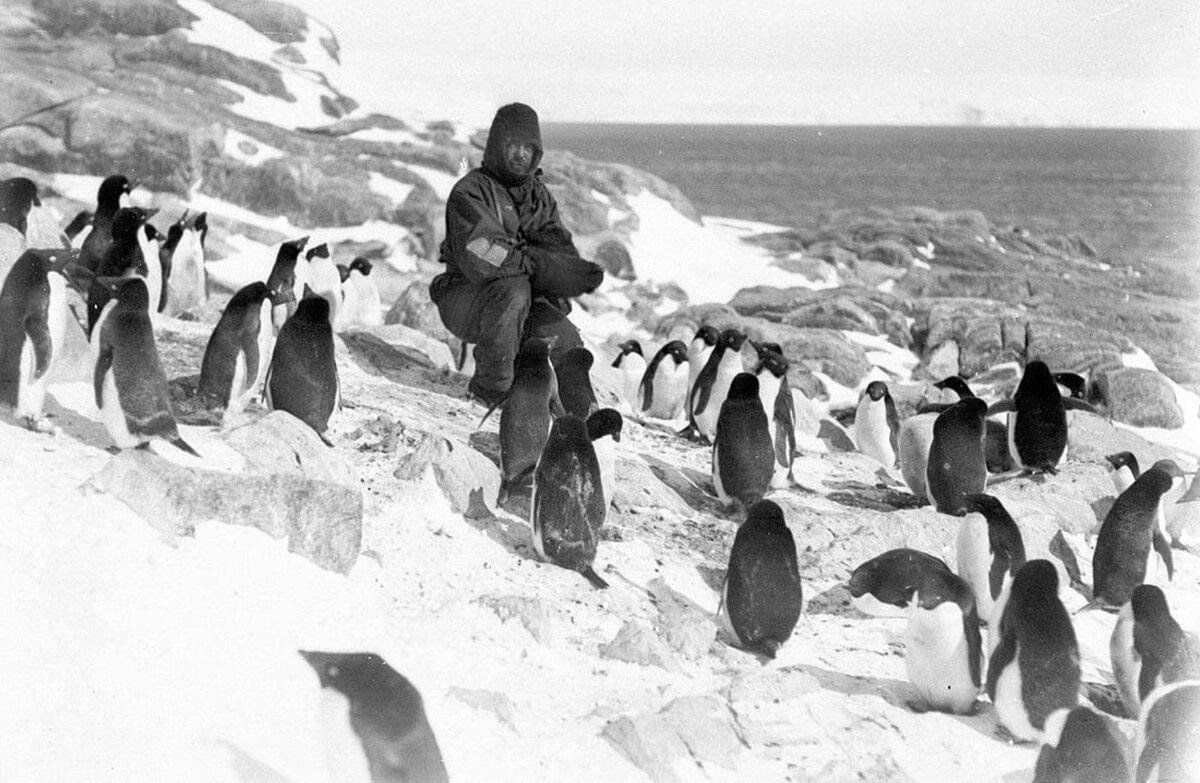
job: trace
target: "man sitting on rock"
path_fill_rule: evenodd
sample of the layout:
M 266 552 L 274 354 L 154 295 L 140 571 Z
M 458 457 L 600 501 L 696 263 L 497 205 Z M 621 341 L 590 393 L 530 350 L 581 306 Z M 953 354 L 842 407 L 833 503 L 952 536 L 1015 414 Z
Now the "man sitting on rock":
M 432 280 L 429 292 L 447 329 L 465 342 L 474 344 L 475 373 L 467 389 L 488 406 L 502 399 L 513 381 L 513 364 L 522 340 L 532 337 L 557 337 L 551 360 L 582 343 L 577 329 L 565 318 L 571 307 L 567 298 L 596 290 L 604 276 L 600 266 L 582 259 L 560 217 L 555 200 L 540 178 L 543 149 L 537 113 L 527 105 L 515 102 L 498 109 L 489 132 L 481 166 L 469 172 L 454 185 L 446 203 L 446 236 L 440 248 L 440 260 L 448 268 Z

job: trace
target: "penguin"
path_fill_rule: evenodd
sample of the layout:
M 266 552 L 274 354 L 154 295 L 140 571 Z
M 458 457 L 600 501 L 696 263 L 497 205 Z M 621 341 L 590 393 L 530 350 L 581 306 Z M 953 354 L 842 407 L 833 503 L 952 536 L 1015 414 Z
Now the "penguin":
M 200 456 L 180 437 L 171 403 L 167 380 L 160 363 L 149 314 L 149 295 L 144 279 L 137 276 L 124 278 L 97 278 L 96 282 L 107 287 L 112 294 L 94 325 L 90 339 L 95 401 L 107 430 L 118 448 L 140 447 L 157 437 L 194 456 Z
M 590 371 L 594 361 L 592 353 L 582 345 L 570 349 L 551 362 L 555 372 L 560 400 L 565 411 L 569 414 L 585 420 L 598 407 L 590 376 Z
M 341 279 L 342 302 L 339 324 L 339 328 L 380 326 L 384 323 L 380 293 L 371 275 L 373 266 L 366 258 L 356 257 L 346 269 L 345 276 Z
M 564 568 L 580 572 L 595 588 L 604 589 L 609 585 L 593 570 L 600 530 L 605 518 L 608 502 L 604 494 L 599 464 L 584 421 L 567 413 L 554 420 L 534 471 L 531 516 L 534 546 L 539 556 Z
M 501 411 L 499 426 L 501 482 L 497 505 L 503 505 L 514 487 L 524 484 L 535 469 L 546 442 L 551 425 L 551 415 L 560 416 L 565 413 L 559 398 L 556 376 L 549 359 L 553 338 L 531 338 L 524 341 L 514 362 L 514 381 L 500 403 Z M 496 406 L 483 415 L 482 423 Z
M 703 442 L 712 443 L 715 435 L 717 421 L 721 408 L 734 377 L 744 371 L 740 352 L 746 336 L 735 329 L 727 329 L 722 332 L 705 365 L 701 370 L 689 392 L 687 402 L 689 425 L 688 432 L 694 432 Z
M 118 212 L 122 207 L 122 197 L 129 195 L 135 186 L 122 174 L 107 176 L 100 184 L 97 196 L 97 207 L 92 216 L 91 229 L 81 241 L 78 263 L 90 272 L 101 274 L 99 266 L 108 256 L 108 250 L 112 240 L 111 228 Z
M 448 777 L 437 741 L 429 722 L 418 690 L 382 658 L 374 653 L 321 652 L 300 650 L 300 654 L 316 672 L 322 695 L 323 732 L 331 778 L 339 780 L 405 781 L 409 783 L 446 783 Z
M 308 276 L 305 281 L 315 294 L 324 298 L 329 302 L 329 319 L 335 332 L 339 330 L 342 304 L 342 290 L 341 279 L 331 259 L 329 248 L 325 242 L 306 249 L 307 269 Z
M 795 405 L 788 380 L 789 363 L 776 343 L 755 343 L 755 347 L 758 352 L 758 362 L 754 371 L 759 383 L 759 397 L 768 421 L 768 430 L 772 439 L 774 459 L 771 487 L 784 488 L 793 480 L 792 463 L 797 452 L 795 426 Z
M 186 209 L 180 219 L 172 223 L 168 227 L 166 235 L 160 243 L 158 249 L 159 263 L 162 276 L 162 290 L 158 306 L 158 312 L 162 313 L 166 312 L 171 292 L 170 280 L 173 269 L 174 254 L 184 234 L 187 215 Z
M 170 227 L 164 248 L 174 242 L 174 248 L 169 251 L 164 268 L 167 291 L 164 313 L 174 316 L 196 308 L 204 303 L 206 298 L 205 243 L 208 229 L 206 212 L 201 212 L 189 220 L 185 211 L 184 217 Z M 173 238 L 178 230 L 179 237 L 176 241 Z
M 757 377 L 749 373 L 741 373 L 733 378 L 726 400 L 722 403 L 712 447 L 712 475 L 717 498 L 727 504 L 734 500 L 747 508 L 763 498 L 771 483 L 775 459 L 767 417 L 760 400 Z
M 1068 372 L 1059 372 L 1053 374 L 1053 378 L 1059 387 L 1060 393 L 1064 396 L 1080 400 L 1087 400 L 1087 381 L 1083 376 L 1076 373 Z
M 859 451 L 873 458 L 888 468 L 895 467 L 897 463 L 899 428 L 899 420 L 895 404 L 890 394 L 886 383 L 882 381 L 871 381 L 864 390 L 859 399 L 854 421 L 855 440 Z
M 1077 706 L 1069 710 L 1064 708 L 1056 711 L 1047 718 L 1043 744 L 1040 749 L 1035 768 L 1033 783 L 1129 783 L 1128 765 L 1123 750 L 1123 739 L 1110 719 L 1086 706 Z
M 1001 639 L 990 658 L 987 677 L 987 692 L 995 707 L 1000 722 L 1018 741 L 1036 741 L 1040 739 L 1047 717 L 1058 709 L 1075 707 L 1081 680 L 1079 649 L 1071 620 L 1058 596 L 1058 575 L 1052 563 L 1041 558 L 1027 562 L 1018 572 L 1013 582 L 1010 597 L 1000 622 Z
M 1014 465 L 1009 452 L 1007 426 L 1003 423 L 987 417 L 985 421 L 985 461 L 989 473 L 1003 473 L 1013 469 Z M 958 395 L 959 400 L 976 396 L 965 380 L 953 374 L 932 385 L 936 388 L 951 391 Z M 931 412 L 939 412 L 947 406 L 940 404 L 933 404 L 922 402 L 918 407 L 918 413 Z
M 683 342 L 676 340 L 667 343 L 657 352 L 645 370 L 640 383 L 640 409 L 646 416 L 663 419 L 675 419 L 680 415 L 688 394 L 687 375 L 689 371 L 689 361 L 686 355 L 687 349 Z
M 287 319 L 275 342 L 265 381 L 265 397 L 269 410 L 285 410 L 305 422 L 330 445 L 324 437 L 331 416 L 340 404 L 340 385 L 328 301 L 306 289 L 306 296 L 300 301 L 294 314 Z
M 964 379 L 956 375 L 950 375 L 932 385 L 939 390 L 950 390 L 957 394 L 959 399 L 962 399 L 976 396 L 973 391 Z
M 1147 698 L 1142 708 L 1135 740 L 1136 772 L 1135 780 L 1139 783 L 1150 781 L 1186 781 L 1193 783 L 1199 779 L 1200 761 L 1200 680 L 1185 680 L 1156 688 Z
M 307 272 L 300 274 L 299 270 L 307 267 L 307 264 L 299 264 L 298 259 L 310 237 L 305 236 L 296 239 L 283 242 L 278 249 L 275 261 L 266 281 L 271 298 L 272 308 L 271 319 L 276 335 L 288 317 L 296 310 L 297 304 L 303 290 L 303 281 L 307 276 Z M 300 284 L 300 295 L 295 291 Z
M 1128 715 L 1136 717 L 1143 701 L 1153 689 L 1179 680 L 1200 679 L 1200 642 L 1193 636 L 1184 632 L 1171 614 L 1164 594 L 1158 586 L 1142 584 L 1133 590 L 1130 601 L 1121 608 L 1110 642 L 1110 652 L 1113 671 L 1122 703 Z
M 950 572 L 948 565 L 939 558 L 917 550 L 906 548 L 901 548 L 888 551 L 859 565 L 852 573 L 848 585 L 853 605 L 864 614 L 882 617 L 906 618 L 908 605 L 918 590 L 924 575 L 930 572 Z
M 908 677 L 917 692 L 916 708 L 962 714 L 973 713 L 980 690 L 982 658 L 979 618 L 971 588 L 964 580 L 948 571 L 929 569 L 923 572 L 907 608 L 907 621 L 905 633 L 905 664 Z
M 1012 581 L 1027 559 L 1021 530 L 998 498 L 985 494 L 969 494 L 964 497 L 966 513 L 962 518 L 957 538 L 957 572 L 972 588 L 979 617 L 989 627 L 989 654 L 998 643 L 1000 619 L 1010 594 Z
M 615 498 L 614 492 L 616 475 L 616 443 L 620 442 L 623 429 L 623 419 L 619 412 L 612 408 L 602 408 L 592 413 L 586 420 L 587 431 L 596 454 L 600 470 L 601 484 L 607 502 L 611 504 Z
M 619 344 L 620 352 L 613 362 L 611 366 L 620 370 L 622 378 L 622 398 L 632 413 L 641 410 L 639 402 L 639 390 L 647 365 L 639 341 L 630 339 Z
M 210 337 L 203 357 L 197 394 L 209 409 L 224 409 L 227 422 L 242 411 L 247 403 L 256 397 L 262 388 L 273 350 L 274 336 L 270 321 L 269 292 L 265 283 L 257 281 L 242 288 L 230 299 Z
M 66 300 L 66 279 L 62 271 L 63 265 L 43 251 L 26 251 L 17 260 L 0 287 L 0 403 L 14 407 L 16 416 L 32 430 L 43 429 L 43 406 L 49 374 L 64 345 L 69 318 Z
M 897 442 L 898 449 L 897 460 L 902 478 L 914 496 L 921 500 L 928 500 L 927 476 L 928 458 L 933 439 L 933 432 L 939 413 L 920 413 L 901 421 Z
M 145 264 L 145 275 L 150 298 L 150 313 L 152 317 L 157 317 L 165 304 L 166 288 L 163 269 L 161 262 L 161 245 L 159 233 L 155 227 L 147 222 L 138 232 L 138 241 Z M 147 219 L 156 211 L 148 211 Z
M 790 639 L 803 608 L 803 593 L 794 538 L 784 519 L 782 509 L 773 501 L 761 500 L 749 507 L 746 520 L 737 530 L 730 553 L 728 569 L 725 577 L 722 603 L 740 646 L 774 660 L 780 647 Z
M 1157 578 L 1157 554 L 1165 565 L 1167 580 L 1173 578 L 1174 564 L 1170 546 L 1157 524 L 1159 504 L 1163 494 L 1171 488 L 1173 478 L 1182 477 L 1182 472 L 1172 460 L 1160 460 L 1138 477 L 1131 486 L 1117 497 L 1100 528 L 1093 556 L 1094 593 L 1096 602 L 1109 607 L 1120 607 L 1129 600 L 1134 588 L 1151 576 Z
M 1172 541 L 1193 552 L 1200 551 L 1200 473 L 1194 474 L 1190 484 L 1184 493 L 1167 511 L 1168 530 Z
M 114 217 L 110 226 L 106 254 L 95 267 L 96 277 L 123 277 L 136 275 L 146 279 L 149 272 L 143 247 L 145 235 L 143 230 L 146 221 L 157 211 L 131 207 L 120 209 Z M 88 332 L 90 338 L 96 322 L 110 297 L 110 288 L 94 281 L 89 287 L 87 302 Z M 146 288 L 149 293 L 149 281 Z
M 1065 454 L 1067 445 L 1067 410 L 1081 410 L 1097 413 L 1093 407 L 1082 400 L 1062 396 L 1046 364 L 1035 359 L 1027 364 L 1013 398 L 996 402 L 987 409 L 988 416 L 1003 412 L 1009 413 L 1007 430 L 1010 454 L 1014 464 L 1025 472 L 1057 473 L 1057 466 Z
M 699 327 L 692 340 L 687 346 L 687 357 L 689 369 L 687 388 L 689 392 L 695 385 L 696 379 L 707 362 L 717 343 L 720 333 L 715 327 L 706 324 Z
M 959 516 L 965 513 L 965 495 L 982 493 L 986 487 L 987 474 L 984 446 L 984 415 L 988 406 L 980 398 L 965 398 L 939 414 L 933 425 L 933 435 L 926 467 L 926 487 L 929 498 L 938 512 Z
M 1110 476 L 1115 490 L 1118 495 L 1125 491 L 1140 475 L 1140 467 L 1136 457 L 1131 451 L 1124 451 L 1109 455 L 1104 458 L 1111 468 Z
M 93 212 L 89 210 L 80 210 L 63 229 L 63 233 L 69 242 L 74 247 L 78 247 L 77 238 L 79 244 L 83 241 L 85 229 L 90 231 L 93 218 Z
M 0 181 L 0 224 L 7 224 L 17 230 L 22 236 L 26 236 L 29 214 L 32 208 L 42 206 L 37 187 L 33 181 L 25 177 L 14 177 Z

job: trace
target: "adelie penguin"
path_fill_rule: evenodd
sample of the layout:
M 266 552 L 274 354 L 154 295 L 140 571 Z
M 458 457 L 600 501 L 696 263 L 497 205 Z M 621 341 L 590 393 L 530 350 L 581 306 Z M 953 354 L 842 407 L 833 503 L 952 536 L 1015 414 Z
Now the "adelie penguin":
M 188 220 L 186 211 L 184 216 L 169 228 L 164 250 L 170 254 L 164 262 L 167 292 L 165 314 L 174 316 L 197 307 L 206 301 L 205 243 L 208 229 L 206 212 L 201 212 Z M 179 240 L 172 240 L 177 231 L 179 235 Z M 173 250 L 167 247 L 174 241 Z
M 1110 653 L 1113 672 L 1123 706 L 1130 717 L 1137 717 L 1143 700 L 1157 687 L 1181 680 L 1200 679 L 1200 644 L 1194 636 L 1183 631 L 1171 614 L 1163 591 L 1156 586 L 1143 584 L 1134 589 L 1130 601 L 1122 607 L 1110 640 Z
M 112 295 L 97 320 L 90 339 L 93 364 L 93 382 L 95 401 L 107 430 L 119 449 L 143 446 L 153 439 L 164 440 L 194 456 L 200 456 L 180 437 L 171 403 L 167 380 L 160 363 L 149 315 L 149 295 L 144 279 L 135 276 L 124 278 L 97 278 L 96 282 L 107 287 Z
M 598 406 L 591 381 L 590 372 L 595 359 L 592 354 L 586 347 L 578 346 L 568 350 L 552 362 L 555 371 L 560 400 L 564 409 L 567 413 L 585 420 Z
M 1135 741 L 1136 773 L 1135 780 L 1139 783 L 1151 781 L 1185 781 L 1195 783 L 1200 776 L 1200 744 L 1197 740 L 1197 728 L 1200 724 L 1200 680 L 1186 680 L 1165 685 L 1151 692 L 1142 708 Z
M 984 448 L 986 402 L 977 398 L 968 398 L 959 401 L 938 415 L 933 426 L 933 435 L 926 466 L 926 493 L 938 512 L 953 515 L 962 515 L 966 510 L 965 495 L 982 493 L 986 486 L 987 472 Z
M 1007 428 L 1004 423 L 988 418 L 985 422 L 985 458 L 988 472 L 1001 473 L 1011 470 L 1014 466 L 1009 451 Z M 964 379 L 956 375 L 951 375 L 934 384 L 934 388 L 952 391 L 959 400 L 977 396 Z M 918 407 L 918 414 L 929 412 L 940 412 L 949 406 L 944 403 L 922 403 Z
M 867 385 L 859 399 L 854 421 L 854 434 L 858 450 L 889 468 L 897 466 L 898 440 L 900 425 L 896 407 L 885 382 L 881 381 L 873 381 Z
M 328 444 L 324 437 L 330 417 L 340 402 L 340 387 L 328 301 L 306 291 L 295 312 L 280 329 L 273 351 L 265 383 L 266 402 L 269 409 L 286 411 L 308 424 Z
M 982 652 L 979 618 L 971 588 L 964 580 L 950 572 L 934 568 L 923 572 L 907 608 L 906 643 L 905 661 L 907 674 L 917 693 L 913 707 L 919 711 L 936 710 L 962 714 L 973 712 L 981 686 Z
M 267 287 L 270 293 L 272 307 L 271 318 L 276 334 L 280 330 L 287 318 L 294 312 L 303 290 L 302 282 L 307 276 L 307 263 L 299 263 L 299 257 L 310 237 L 305 236 L 300 238 L 283 242 L 278 249 L 275 261 L 266 281 Z M 300 268 L 305 268 L 305 273 L 298 278 L 298 272 Z M 297 293 L 298 281 L 300 291 Z
M 51 251 L 26 251 L 17 260 L 0 287 L 0 403 L 13 407 L 16 415 L 31 429 L 43 429 L 43 409 L 48 376 L 64 346 L 67 328 L 76 328 L 68 313 L 66 299 L 66 279 L 63 273 L 64 262 L 50 256 Z M 65 252 L 62 259 L 70 258 Z
M 0 181 L 0 225 L 10 225 L 23 236 L 27 234 L 28 217 L 33 207 L 42 205 L 35 182 L 25 177 L 14 177 Z
M 97 197 L 97 207 L 92 217 L 90 230 L 82 240 L 78 261 L 81 266 L 94 273 L 100 274 L 99 268 L 101 263 L 108 255 L 108 248 L 112 241 L 111 229 L 117 213 L 122 207 L 122 197 L 129 195 L 134 187 L 124 175 L 111 175 L 103 180 L 99 187 Z
M 604 494 L 599 463 L 585 423 L 575 416 L 565 415 L 555 419 L 535 469 L 531 507 L 531 520 L 534 547 L 541 557 L 564 568 L 579 572 L 597 588 L 608 588 L 607 584 L 593 569 L 600 531 L 606 516 L 608 502 Z
M 1040 741 L 1048 717 L 1057 710 L 1077 706 L 1081 679 L 1079 649 L 1071 620 L 1058 596 L 1058 576 L 1053 564 L 1046 560 L 1030 560 L 1018 571 L 1000 625 L 1001 639 L 990 658 L 987 677 L 987 692 L 995 707 L 1000 723 L 1012 736 L 1021 741 Z
M 321 729 L 331 779 L 373 781 L 377 783 L 446 783 L 448 777 L 437 741 L 426 714 L 421 696 L 415 687 L 378 655 L 370 653 L 320 652 L 300 650 L 300 654 L 316 673 L 321 691 Z
M 989 653 L 998 644 L 1000 619 L 1011 591 L 1012 581 L 1026 561 L 1026 554 L 1021 530 L 998 498 L 986 494 L 967 494 L 965 500 L 966 515 L 961 518 L 957 540 L 957 573 L 970 585 L 975 598 L 979 617 L 989 628 Z
M 684 432 L 698 436 L 703 442 L 712 443 L 716 432 L 716 426 L 720 411 L 735 376 L 743 372 L 742 349 L 746 336 L 736 329 L 726 329 L 721 334 L 716 345 L 689 392 L 687 403 L 689 426 Z
M 156 211 L 132 207 L 119 210 L 112 222 L 106 254 L 98 263 L 96 277 L 116 277 L 139 276 L 145 279 L 149 272 L 143 247 L 144 229 L 145 223 Z M 87 311 L 89 337 L 110 296 L 110 288 L 93 281 L 88 290 Z M 146 289 L 149 293 L 149 282 Z
M 890 550 L 859 565 L 852 573 L 847 586 L 854 606 L 865 614 L 882 617 L 906 618 L 908 606 L 928 573 L 933 572 L 951 574 L 948 565 L 941 559 L 918 550 L 906 548 Z
M 1168 580 L 1173 577 L 1174 565 L 1171 549 L 1159 526 L 1159 507 L 1162 495 L 1171 488 L 1173 479 L 1184 475 L 1172 460 L 1160 460 L 1138 477 L 1130 487 L 1118 496 L 1107 514 L 1098 534 L 1093 555 L 1094 594 L 1096 603 L 1110 607 L 1120 607 L 1128 601 L 1135 587 L 1147 580 L 1161 580 L 1159 557 Z
M 695 386 L 696 379 L 707 362 L 717 343 L 720 333 L 715 327 L 706 324 L 699 327 L 690 343 L 686 346 L 687 350 L 686 357 L 688 361 L 689 370 L 687 387 L 688 391 Z
M 614 498 L 616 474 L 616 444 L 620 442 L 623 429 L 623 419 L 619 412 L 612 408 L 602 408 L 592 413 L 586 420 L 588 435 L 594 447 L 600 470 L 601 482 L 606 501 L 611 504 Z
M 995 403 L 987 409 L 987 416 L 1003 412 L 1009 413 L 1007 430 L 1010 454 L 1015 465 L 1027 472 L 1037 471 L 1054 474 L 1066 451 L 1068 436 L 1066 410 L 1081 410 L 1096 413 L 1095 409 L 1085 401 L 1070 397 L 1063 397 L 1045 362 L 1034 360 L 1027 364 L 1013 398 Z
M 1123 737 L 1110 719 L 1086 706 L 1077 706 L 1069 710 L 1061 708 L 1047 718 L 1043 741 L 1036 763 L 1033 783 L 1129 783 L 1128 764 L 1123 751 Z
M 803 608 L 803 594 L 794 538 L 785 521 L 781 508 L 772 501 L 762 500 L 749 507 L 746 520 L 738 529 L 730 553 L 729 564 L 725 580 L 722 604 L 740 645 L 746 649 L 774 659 L 779 649 L 791 636 Z
M 772 439 L 774 459 L 771 486 L 784 489 L 792 480 L 792 463 L 796 455 L 795 406 L 787 376 L 789 364 L 777 343 L 754 343 L 759 356 L 754 373 L 759 383 L 759 396 L 768 421 L 768 430 Z
M 208 409 L 224 409 L 226 422 L 233 420 L 261 391 L 271 360 L 275 337 L 270 318 L 270 293 L 265 283 L 258 281 L 243 287 L 229 300 L 207 344 L 201 367 L 198 394 Z
M 640 409 L 646 416 L 663 419 L 673 419 L 678 417 L 682 411 L 688 394 L 688 381 L 689 364 L 686 347 L 682 341 L 670 341 L 660 348 L 644 371 L 639 388 Z
M 341 282 L 342 303 L 339 321 L 339 329 L 382 325 L 383 319 L 381 296 L 371 274 L 373 266 L 366 258 L 356 257 L 346 270 Z
M 740 373 L 733 379 L 726 398 L 722 404 L 712 448 L 712 475 L 717 498 L 727 504 L 734 500 L 747 508 L 763 498 L 771 484 L 775 459 L 767 418 L 760 401 L 757 377 L 748 373 Z
M 308 248 L 305 252 L 307 275 L 303 280 L 315 294 L 326 299 L 330 311 L 329 320 L 335 332 L 339 331 L 341 324 L 342 290 L 341 277 L 331 258 L 327 243 L 322 243 Z
M 639 341 L 631 339 L 617 345 L 620 351 L 610 366 L 619 370 L 622 378 L 622 399 L 628 407 L 631 412 L 640 411 L 639 391 L 643 376 L 647 368 L 647 364 Z

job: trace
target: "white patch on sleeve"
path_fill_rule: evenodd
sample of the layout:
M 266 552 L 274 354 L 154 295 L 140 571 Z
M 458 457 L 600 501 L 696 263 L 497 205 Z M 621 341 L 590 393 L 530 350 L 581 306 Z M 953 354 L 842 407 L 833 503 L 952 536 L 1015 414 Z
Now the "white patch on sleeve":
M 472 253 L 491 265 L 495 267 L 499 268 L 508 254 L 508 250 L 501 245 L 483 237 L 478 237 L 467 245 L 467 249 Z

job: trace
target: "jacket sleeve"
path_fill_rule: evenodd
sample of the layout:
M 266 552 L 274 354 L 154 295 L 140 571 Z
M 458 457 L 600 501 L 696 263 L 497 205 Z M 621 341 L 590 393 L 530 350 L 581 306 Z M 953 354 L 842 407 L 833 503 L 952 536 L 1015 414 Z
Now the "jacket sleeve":
M 523 249 L 524 243 L 507 231 L 493 204 L 477 183 L 462 183 L 451 192 L 446 208 L 447 239 L 450 252 L 459 271 L 472 283 L 483 284 L 500 278 L 531 274 L 533 263 Z
M 570 233 L 562 223 L 555 200 L 546 187 L 539 182 L 535 192 L 536 207 L 532 218 L 523 229 L 528 245 L 524 252 L 532 258 L 531 286 L 534 294 L 559 299 L 572 297 L 594 291 L 603 281 L 603 271 L 600 266 L 582 258 L 574 244 Z

